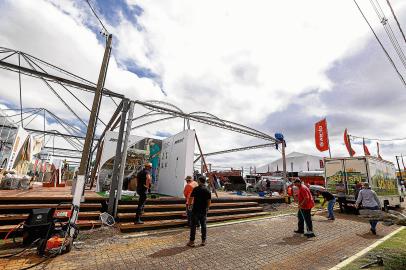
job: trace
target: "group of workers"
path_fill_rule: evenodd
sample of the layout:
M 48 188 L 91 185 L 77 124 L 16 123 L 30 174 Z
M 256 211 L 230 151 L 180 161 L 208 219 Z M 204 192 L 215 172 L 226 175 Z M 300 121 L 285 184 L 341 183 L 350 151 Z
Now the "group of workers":
M 195 246 L 196 227 L 201 227 L 201 245 L 206 245 L 207 229 L 206 225 L 207 219 L 207 215 L 211 202 L 211 193 L 206 186 L 206 177 L 200 175 L 196 181 L 192 176 L 187 176 L 185 180 L 186 184 L 184 188 L 184 194 L 186 201 L 186 208 L 187 222 L 190 229 L 190 238 L 187 245 L 191 247 Z M 305 235 L 306 237 L 311 238 L 316 236 L 313 231 L 312 216 L 311 212 L 315 205 L 314 199 L 310 190 L 300 179 L 296 179 L 293 183 L 295 187 L 295 199 L 298 205 L 298 228 L 293 232 Z M 147 197 L 147 193 L 151 186 L 151 175 L 152 163 L 146 163 L 141 171 L 137 175 L 137 192 L 139 196 L 138 206 L 136 211 L 135 224 L 143 224 L 141 218 Z M 377 210 L 381 208 L 380 202 L 375 192 L 370 189 L 369 185 L 366 181 L 363 185 L 363 189 L 359 192 L 356 203 L 357 209 L 361 206 L 366 209 Z M 321 208 L 327 203 L 328 214 L 327 218 L 332 221 L 336 220 L 333 212 L 336 200 L 334 195 L 324 189 L 320 191 L 316 194 L 324 198 Z M 376 226 L 379 221 L 371 220 L 370 222 L 372 234 L 376 234 Z
M 300 179 L 296 179 L 293 184 L 297 189 L 295 195 L 298 205 L 298 229 L 293 232 L 303 234 L 310 238 L 315 236 L 313 229 L 311 209 L 315 206 L 312 194 L 307 186 L 303 184 Z M 381 204 L 375 191 L 371 189 L 368 182 L 362 184 L 362 191 L 360 189 L 355 205 L 358 210 L 362 206 L 363 209 L 377 210 L 381 209 Z M 317 192 L 317 194 L 322 196 L 324 200 L 321 206 L 322 209 L 327 202 L 328 217 L 329 220 L 335 220 L 334 211 L 334 205 L 336 200 L 333 194 L 324 189 Z M 376 228 L 378 221 L 376 220 L 370 220 L 370 231 L 376 236 Z M 305 233 L 304 226 L 306 224 L 307 231 Z

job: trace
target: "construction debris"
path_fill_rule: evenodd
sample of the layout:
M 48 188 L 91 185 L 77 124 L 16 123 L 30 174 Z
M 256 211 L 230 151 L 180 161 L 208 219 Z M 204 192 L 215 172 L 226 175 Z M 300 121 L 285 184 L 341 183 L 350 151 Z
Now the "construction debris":
M 383 221 L 383 224 L 389 226 L 394 224 L 404 226 L 406 226 L 406 214 L 405 214 L 401 212 L 390 210 L 386 212 L 380 210 L 376 210 L 362 209 L 360 211 L 359 209 L 360 215 L 360 217 L 370 220 L 374 220 Z

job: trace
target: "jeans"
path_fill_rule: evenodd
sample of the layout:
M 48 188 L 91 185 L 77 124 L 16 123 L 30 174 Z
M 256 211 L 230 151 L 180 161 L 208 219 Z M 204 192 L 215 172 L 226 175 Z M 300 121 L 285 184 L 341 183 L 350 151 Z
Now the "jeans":
M 157 176 L 157 168 L 152 168 L 151 172 L 151 176 L 152 184 L 156 184 Z
M 334 210 L 333 212 L 335 201 L 336 203 L 336 199 L 335 198 L 332 200 L 328 201 L 328 208 L 327 206 L 328 212 L 328 218 L 334 218 Z
M 370 221 L 371 230 L 376 231 L 376 227 L 378 223 L 378 220 L 370 220 L 369 223 Z M 374 210 L 379 210 L 379 207 L 377 206 L 373 207 L 364 207 L 365 209 Z
M 136 219 L 139 219 L 141 216 L 142 212 L 143 212 L 147 197 L 146 190 L 141 190 L 136 192 L 139 194 L 138 206 L 136 212 Z
M 188 205 L 186 205 L 187 222 L 187 223 L 190 228 L 192 225 L 192 211 L 188 209 Z
M 192 213 L 192 225 L 190 228 L 190 241 L 195 241 L 196 229 L 196 227 L 199 223 L 201 227 L 201 235 L 202 241 L 205 241 L 206 240 L 207 232 L 206 221 L 207 223 L 207 213 Z
M 306 222 L 307 227 L 307 231 L 313 231 L 313 229 L 311 217 L 311 209 L 299 209 L 298 212 L 298 231 L 300 232 L 304 232 L 304 222 Z

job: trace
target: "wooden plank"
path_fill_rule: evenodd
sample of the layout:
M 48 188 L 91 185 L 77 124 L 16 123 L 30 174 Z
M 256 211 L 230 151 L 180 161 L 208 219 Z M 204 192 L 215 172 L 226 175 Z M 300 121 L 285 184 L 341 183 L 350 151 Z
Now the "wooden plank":
M 245 208 L 239 208 L 217 209 L 210 209 L 208 215 L 210 216 L 214 214 L 231 214 L 235 213 L 252 212 L 259 212 L 263 211 L 263 207 L 247 207 Z M 186 211 L 170 211 L 166 212 L 146 212 L 141 216 L 151 218 L 166 217 L 171 218 L 169 217 L 184 215 L 185 215 L 186 218 Z M 118 216 L 121 219 L 134 219 L 135 217 L 135 213 L 119 213 Z
M 46 208 L 50 208 L 67 209 L 71 208 L 71 204 L 63 204 L 58 206 L 58 204 L 8 204 L 6 205 L 0 205 L 0 210 L 20 209 L 27 209 Z M 81 203 L 81 208 L 92 208 L 97 209 L 101 208 L 101 204 L 95 203 L 96 204 L 87 203 L 83 203 L 82 205 Z
M 175 220 L 170 220 L 150 221 L 146 221 L 142 224 L 136 224 L 128 222 L 129 223 L 119 223 L 119 229 L 124 232 L 127 231 L 145 229 L 157 229 L 163 227 L 167 227 L 186 226 L 188 221 L 180 219 Z M 268 212 L 260 212 L 256 213 L 251 213 L 234 215 L 218 216 L 208 217 L 207 219 L 208 223 L 224 221 L 231 220 L 242 219 L 255 217 L 262 216 L 269 214 Z
M 243 207 L 256 206 L 259 204 L 256 202 L 233 202 L 231 203 L 212 203 L 211 208 L 234 207 Z M 185 204 L 150 204 L 152 205 L 147 204 L 146 206 L 145 204 L 145 209 L 171 209 L 175 208 L 182 209 L 186 209 Z M 122 210 L 127 209 L 127 210 L 132 209 L 136 209 L 138 205 L 119 205 L 118 207 L 119 211 L 121 208 Z
M 99 227 L 102 225 L 101 221 L 84 220 L 80 221 L 80 219 L 77 223 L 78 227 L 81 228 L 98 227 Z M 1 226 L 0 227 L 0 233 L 7 233 L 13 228 L 17 226 L 15 225 L 3 225 Z
M 0 214 L 0 221 L 22 221 L 26 220 L 29 215 L 30 214 Z M 97 218 L 99 217 L 101 213 L 99 212 L 80 212 L 79 215 L 79 219 L 93 218 Z M 62 217 L 64 218 L 58 218 L 61 219 L 67 219 L 67 217 Z

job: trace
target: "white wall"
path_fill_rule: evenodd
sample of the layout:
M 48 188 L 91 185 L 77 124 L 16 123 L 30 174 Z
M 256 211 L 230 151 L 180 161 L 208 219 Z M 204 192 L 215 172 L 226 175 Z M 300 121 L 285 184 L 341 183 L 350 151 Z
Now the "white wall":
M 195 140 L 195 130 L 186 130 L 163 141 L 160 159 L 160 164 L 158 186 L 158 193 L 179 197 L 183 197 L 183 190 L 185 183 L 185 179 L 187 175 L 193 175 L 193 164 Z
M 320 161 L 324 158 L 315 156 L 296 153 L 292 153 L 286 156 L 286 168 L 287 172 L 292 172 L 292 163 L 293 165 L 293 172 L 307 171 L 324 170 L 320 166 Z M 278 170 L 281 171 L 283 170 L 283 162 L 281 158 L 267 165 L 262 166 L 256 169 L 258 173 L 268 172 L 268 167 L 269 165 L 269 172 L 273 172 Z

